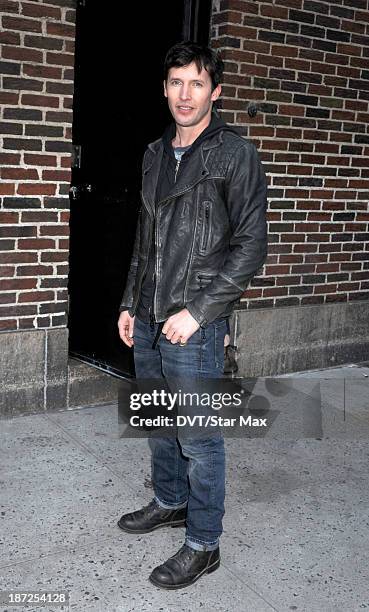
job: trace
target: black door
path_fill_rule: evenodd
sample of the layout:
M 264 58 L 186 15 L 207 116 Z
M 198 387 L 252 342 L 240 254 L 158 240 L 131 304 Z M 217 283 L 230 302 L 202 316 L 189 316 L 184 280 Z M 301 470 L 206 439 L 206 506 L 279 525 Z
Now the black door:
M 129 266 L 138 212 L 142 156 L 148 143 L 160 137 L 170 118 L 163 92 L 162 66 L 167 48 L 180 40 L 190 38 L 208 44 L 211 0 L 172 0 L 156 2 L 102 2 L 98 0 L 83 0 L 77 5 L 76 63 L 73 135 L 75 155 L 71 193 L 69 301 L 69 330 L 70 354 L 118 375 L 130 376 L 134 373 L 133 354 L 120 340 L 117 328 L 118 310 Z

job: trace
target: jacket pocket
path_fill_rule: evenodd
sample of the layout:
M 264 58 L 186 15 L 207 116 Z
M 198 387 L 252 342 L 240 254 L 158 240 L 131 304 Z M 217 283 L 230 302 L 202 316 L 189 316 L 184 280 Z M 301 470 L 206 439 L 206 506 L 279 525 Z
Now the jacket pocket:
M 198 281 L 200 289 L 204 288 L 205 287 L 210 284 L 215 276 L 215 275 L 203 273 L 198 273 L 197 276 Z
M 202 229 L 200 242 L 199 253 L 205 254 L 207 251 L 209 240 L 211 224 L 211 201 L 204 201 L 201 208 L 202 212 Z

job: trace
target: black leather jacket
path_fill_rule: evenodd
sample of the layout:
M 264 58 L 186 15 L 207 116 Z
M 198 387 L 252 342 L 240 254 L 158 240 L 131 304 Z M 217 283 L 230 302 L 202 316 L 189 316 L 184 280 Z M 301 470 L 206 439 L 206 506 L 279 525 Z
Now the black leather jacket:
M 144 156 L 142 168 L 142 204 L 139 215 L 131 263 L 123 296 L 119 310 L 129 310 L 129 315 L 134 316 L 139 298 L 141 284 L 147 268 L 152 232 L 155 232 L 155 263 L 156 285 L 154 297 L 154 316 L 158 323 L 186 307 L 201 326 L 205 326 L 217 318 L 230 315 L 235 304 L 247 287 L 249 282 L 266 259 L 267 251 L 267 227 L 266 223 L 267 191 L 266 177 L 255 146 L 231 130 L 224 130 L 209 137 L 193 152 L 183 172 L 165 199 L 155 204 L 154 200 L 163 152 L 163 143 L 161 138 L 149 145 Z

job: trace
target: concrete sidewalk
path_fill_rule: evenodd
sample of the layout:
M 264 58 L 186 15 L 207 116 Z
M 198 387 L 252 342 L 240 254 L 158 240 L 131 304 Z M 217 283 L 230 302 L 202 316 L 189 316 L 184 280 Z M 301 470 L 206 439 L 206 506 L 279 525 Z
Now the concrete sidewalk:
M 70 606 L 62 608 L 79 612 L 214 611 L 267 612 L 271 611 L 352 612 L 369 608 L 369 578 L 368 557 L 369 535 L 369 366 L 362 364 L 277 377 L 295 390 L 295 394 L 279 392 L 272 380 L 256 380 L 251 394 L 266 397 L 273 409 L 319 392 L 320 418 L 309 425 L 312 437 L 267 436 L 259 439 L 226 438 L 227 460 L 227 492 L 220 569 L 189 588 L 171 592 L 158 589 L 147 580 L 152 569 L 177 551 L 183 542 L 184 529 L 162 529 L 140 536 L 125 534 L 115 524 L 122 513 L 137 509 L 151 500 L 150 456 L 147 440 L 121 438 L 117 404 L 12 418 L 0 422 L 1 493 L 0 502 L 1 545 L 0 550 L 0 590 L 69 591 Z M 62 610 L 56 607 L 5 607 L 1 610 Z

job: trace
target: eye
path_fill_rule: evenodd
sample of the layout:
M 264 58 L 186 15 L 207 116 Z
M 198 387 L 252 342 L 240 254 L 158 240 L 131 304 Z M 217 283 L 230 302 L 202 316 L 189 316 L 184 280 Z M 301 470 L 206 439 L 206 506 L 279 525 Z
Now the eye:
M 174 79 L 171 81 L 171 85 L 172 85 L 176 86 L 180 84 L 180 81 L 175 79 Z
M 194 83 L 195 87 L 200 87 L 200 89 L 203 85 L 201 82 L 196 82 Z

